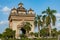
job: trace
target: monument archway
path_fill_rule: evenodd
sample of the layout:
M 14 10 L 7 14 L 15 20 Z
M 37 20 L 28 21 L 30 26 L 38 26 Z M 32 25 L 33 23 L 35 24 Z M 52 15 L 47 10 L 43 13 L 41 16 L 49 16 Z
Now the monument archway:
M 25 7 L 24 9 L 23 3 L 19 3 L 17 8 L 12 8 L 10 12 L 10 14 L 8 18 L 9 22 L 9 28 L 16 31 L 15 36 L 17 39 L 20 35 L 19 36 L 20 32 L 19 34 L 20 30 L 24 29 L 22 28 L 23 26 L 23 24 L 21 24 L 23 20 L 30 23 L 31 25 L 32 23 L 32 27 L 30 32 L 34 32 L 34 22 L 35 14 L 34 10 L 30 8 L 28 11 Z M 24 30 L 23 33 L 25 34 Z
M 17 25 L 17 29 L 16 34 L 18 34 L 17 38 L 18 36 L 19 38 L 21 34 L 19 33 L 22 32 L 22 34 L 26 35 L 24 34 L 26 34 L 26 30 L 23 28 L 25 23 L 23 20 L 21 23 Z

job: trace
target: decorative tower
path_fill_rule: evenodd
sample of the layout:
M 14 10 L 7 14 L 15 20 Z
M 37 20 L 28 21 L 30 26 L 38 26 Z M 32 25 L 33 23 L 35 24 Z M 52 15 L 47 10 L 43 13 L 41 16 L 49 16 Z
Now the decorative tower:
M 19 7 L 23 7 L 23 3 L 19 3 L 18 5 Z
M 27 10 L 23 7 L 23 3 L 19 3 L 18 6 L 20 7 L 11 9 L 10 15 L 9 16 L 9 20 L 8 18 L 9 22 L 9 26 L 11 29 L 16 31 L 15 36 L 17 39 L 20 35 L 20 32 L 23 26 L 24 21 L 25 22 L 28 22 L 32 25 L 31 30 L 30 32 L 34 32 L 34 21 L 35 15 L 33 10 L 31 9 L 30 8 L 27 13 Z
M 27 10 L 23 7 L 23 3 L 19 3 L 18 5 L 19 7 L 17 9 L 18 13 L 21 14 L 26 14 Z
M 34 14 L 34 10 L 31 9 L 31 7 L 28 11 L 29 14 Z

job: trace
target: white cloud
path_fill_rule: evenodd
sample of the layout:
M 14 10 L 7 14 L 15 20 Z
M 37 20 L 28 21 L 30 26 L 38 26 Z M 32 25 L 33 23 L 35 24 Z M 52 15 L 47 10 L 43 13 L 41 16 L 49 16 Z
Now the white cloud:
M 9 12 L 11 9 L 6 6 L 3 8 L 2 7 L 2 11 L 5 12 Z
M 55 20 L 60 21 L 60 18 L 56 17 L 58 18 Z
M 0 21 L 0 33 L 3 33 L 5 29 L 9 26 L 8 23 L 8 21 L 6 20 L 4 21 Z
M 55 26 L 59 31 L 60 29 L 60 23 L 57 22 Z
M 0 25 L 3 25 L 8 23 L 8 21 L 0 21 Z
M 51 27 L 54 28 L 56 27 L 58 31 L 59 29 L 60 31 L 60 13 L 57 13 L 55 14 L 56 18 L 56 25 L 54 26 Z
M 56 13 L 56 15 L 55 13 L 56 17 L 60 17 L 60 13 Z
M 60 19 L 60 13 L 56 13 L 55 15 L 58 22 Z
M 60 13 L 56 13 L 55 15 L 57 20 L 56 23 L 55 27 L 59 30 L 60 30 Z
M 1 7 L 0 12 L 2 12 L 4 14 L 9 14 L 11 9 L 12 8 L 10 8 L 6 6 L 2 8 Z
M 57 20 L 56 23 L 55 27 L 59 30 L 60 30 L 60 13 L 56 13 L 55 15 Z

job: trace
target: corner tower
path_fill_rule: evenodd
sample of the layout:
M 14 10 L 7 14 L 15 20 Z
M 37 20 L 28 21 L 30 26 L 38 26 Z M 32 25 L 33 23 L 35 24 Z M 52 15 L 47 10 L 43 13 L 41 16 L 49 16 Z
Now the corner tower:
M 34 11 L 30 8 L 31 9 L 27 10 L 23 7 L 23 3 L 19 3 L 18 6 L 18 8 L 15 8 L 11 9 L 11 11 L 8 19 L 9 21 L 9 26 L 12 30 L 16 30 L 16 31 L 15 35 L 16 33 L 15 37 L 18 38 L 20 34 L 20 30 L 22 26 L 21 26 L 23 22 L 28 22 L 32 25 L 31 30 L 30 32 L 34 32 L 34 21 L 35 15 Z

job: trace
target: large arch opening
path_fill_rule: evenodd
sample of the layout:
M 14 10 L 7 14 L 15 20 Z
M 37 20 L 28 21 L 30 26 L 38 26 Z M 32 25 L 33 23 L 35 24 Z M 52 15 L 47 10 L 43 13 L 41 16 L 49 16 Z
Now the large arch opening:
M 26 30 L 22 27 L 20 30 L 20 37 L 25 37 L 26 36 L 25 33 L 26 35 Z
M 23 28 L 21 28 L 22 34 L 26 34 L 26 30 Z
M 21 22 L 18 26 L 18 27 L 20 30 L 19 34 L 20 32 L 20 37 L 23 36 L 21 37 L 26 37 L 27 35 L 27 33 L 25 29 L 24 28 L 25 23 L 26 24 L 25 20 L 24 22 Z

